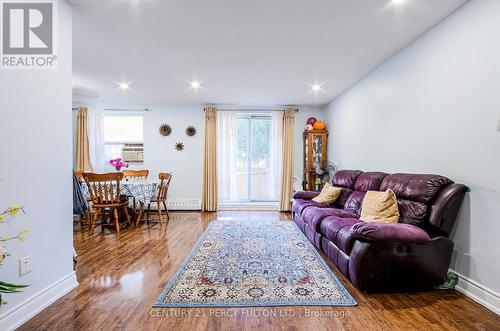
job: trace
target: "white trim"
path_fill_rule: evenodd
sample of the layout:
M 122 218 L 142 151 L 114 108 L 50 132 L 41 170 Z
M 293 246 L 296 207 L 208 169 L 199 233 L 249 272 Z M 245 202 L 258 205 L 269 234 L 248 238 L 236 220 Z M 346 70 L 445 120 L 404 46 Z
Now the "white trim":
M 239 210 L 272 211 L 279 211 L 279 202 L 253 202 L 247 203 L 243 202 L 241 203 L 220 203 L 218 207 L 219 210 L 224 210 L 228 211 L 235 210 L 235 211 Z M 198 199 L 177 199 L 173 200 L 167 200 L 167 207 L 169 211 L 173 211 L 177 210 L 182 211 L 188 211 L 193 210 L 197 211 L 201 210 L 201 201 Z M 157 208 L 156 203 L 151 203 L 151 210 L 156 210 Z
M 275 211 L 279 210 L 279 206 L 278 202 L 253 202 L 249 203 L 223 203 L 219 204 L 218 209 L 221 210 L 252 210 Z M 167 200 L 167 207 L 169 211 L 173 211 L 178 210 L 180 211 L 201 210 L 201 201 L 198 199 L 177 199 L 173 200 Z M 157 208 L 156 203 L 151 203 L 151 210 L 156 210 Z
M 487 287 L 484 286 L 471 279 L 464 276 L 452 270 L 451 271 L 458 275 L 458 282 L 455 289 L 498 315 L 500 315 L 500 294 Z
M 279 204 L 276 202 L 266 203 L 268 202 L 252 202 L 250 203 L 222 203 L 218 205 L 218 210 L 225 211 L 236 211 L 240 210 L 249 211 L 279 211 Z
M 4 330 L 8 331 L 16 329 L 70 291 L 78 286 L 78 284 L 75 272 L 74 271 L 63 277 L 51 285 L 28 298 L 16 306 L 15 306 L 0 316 L 0 330 Z

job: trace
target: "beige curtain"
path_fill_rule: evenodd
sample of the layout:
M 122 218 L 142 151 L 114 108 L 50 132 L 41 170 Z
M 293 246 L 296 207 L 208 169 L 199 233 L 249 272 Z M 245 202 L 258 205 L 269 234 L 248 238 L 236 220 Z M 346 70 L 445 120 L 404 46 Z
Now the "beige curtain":
M 203 176 L 203 186 L 201 207 L 202 211 L 216 211 L 218 203 L 217 188 L 217 163 L 216 148 L 217 144 L 216 135 L 217 128 L 216 121 L 216 116 L 217 110 L 208 106 L 205 110 L 205 142 L 204 153 Z
M 90 161 L 89 144 L 88 134 L 87 127 L 87 118 L 88 108 L 84 107 L 80 107 L 78 111 L 77 119 L 76 134 L 76 171 L 92 171 L 92 166 Z
M 280 211 L 290 211 L 290 200 L 292 195 L 294 171 L 295 149 L 295 125 L 294 120 L 296 109 L 294 108 L 287 108 L 284 113 L 283 120 L 282 158 L 281 171 L 280 207 Z

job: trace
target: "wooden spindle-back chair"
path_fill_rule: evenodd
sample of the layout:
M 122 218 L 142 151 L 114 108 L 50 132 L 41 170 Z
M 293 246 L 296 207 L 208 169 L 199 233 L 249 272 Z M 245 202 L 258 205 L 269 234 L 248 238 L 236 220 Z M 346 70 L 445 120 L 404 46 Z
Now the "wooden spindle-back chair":
M 149 170 L 123 170 L 124 179 L 126 180 L 129 179 L 147 179 L 149 174 Z
M 135 180 L 140 179 L 147 180 L 149 174 L 149 170 L 123 170 L 124 179 L 127 180 Z M 133 203 L 134 211 L 136 208 L 136 200 L 134 196 L 133 198 Z
M 165 212 L 167 216 L 167 220 L 169 220 L 169 216 L 167 206 L 168 190 L 172 177 L 172 173 L 160 173 L 159 175 L 160 183 L 157 192 L 157 196 L 153 197 L 148 205 L 147 218 L 147 222 L 149 222 L 149 219 L 151 203 L 156 203 L 157 207 L 160 224 L 162 223 L 162 214 L 160 202 L 164 206 Z
M 82 181 L 82 182 L 84 181 L 83 176 L 83 171 L 74 171 L 74 173 L 78 180 Z
M 130 221 L 128 217 L 127 201 L 120 198 L 120 182 L 123 177 L 123 173 L 109 173 L 103 174 L 83 173 L 83 177 L 87 185 L 92 203 L 93 207 L 95 210 L 91 228 L 92 234 L 96 226 L 98 215 L 100 214 L 103 219 L 106 211 L 109 210 L 113 213 L 116 230 L 119 234 L 120 228 L 118 210 L 122 209 L 130 225 Z M 102 226 L 107 224 L 102 220 L 100 224 Z

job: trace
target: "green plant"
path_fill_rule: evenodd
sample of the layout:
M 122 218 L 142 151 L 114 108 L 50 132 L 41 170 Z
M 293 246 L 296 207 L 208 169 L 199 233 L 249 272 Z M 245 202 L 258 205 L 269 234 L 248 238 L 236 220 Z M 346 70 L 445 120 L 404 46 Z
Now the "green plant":
M 24 241 L 25 237 L 23 236 L 30 232 L 27 230 L 22 230 L 19 234 L 15 236 L 11 236 L 5 235 L 0 238 L 0 265 L 4 262 L 5 258 L 9 256 L 9 254 L 5 248 L 2 243 L 14 240 Z M 22 291 L 20 290 L 30 285 L 22 285 L 9 283 L 0 281 L 0 305 L 6 304 L 6 301 L 3 301 L 2 294 L 15 293 Z M 20 212 L 24 213 L 23 206 L 19 205 L 15 205 L 8 208 L 2 212 L 0 212 L 0 224 L 4 223 L 10 218 L 17 216 Z

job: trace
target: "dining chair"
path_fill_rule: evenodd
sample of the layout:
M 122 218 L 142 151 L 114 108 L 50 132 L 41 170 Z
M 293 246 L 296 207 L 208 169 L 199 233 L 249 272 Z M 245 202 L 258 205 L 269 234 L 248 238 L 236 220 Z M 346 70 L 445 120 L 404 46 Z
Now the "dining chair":
M 139 179 L 147 180 L 149 174 L 149 170 L 123 170 L 124 179 L 126 180 L 130 180 Z M 132 197 L 133 201 L 133 207 L 135 211 L 136 209 L 136 201 L 135 197 Z
M 128 213 L 127 206 L 128 203 L 126 199 L 121 199 L 120 192 L 120 182 L 123 177 L 123 173 L 109 173 L 103 174 L 87 173 L 83 173 L 83 177 L 86 182 L 90 195 L 94 210 L 95 210 L 91 228 L 91 233 L 93 233 L 96 226 L 98 216 L 101 215 L 101 221 L 100 225 L 104 226 L 108 225 L 113 226 L 113 224 L 108 224 L 103 221 L 107 211 L 114 217 L 114 224 L 118 234 L 120 231 L 120 224 L 118 211 L 123 209 L 123 211 L 128 223 L 131 224 Z
M 167 216 L 167 220 L 169 220 L 169 216 L 167 206 L 166 204 L 167 200 L 168 190 L 172 176 L 172 173 L 160 173 L 159 175 L 160 183 L 157 192 L 156 196 L 152 197 L 148 205 L 147 215 L 146 220 L 149 224 L 150 211 L 151 203 L 157 203 L 157 208 L 160 224 L 162 223 L 162 215 L 160 202 L 164 206 L 165 212 Z
M 125 180 L 132 179 L 147 179 L 149 174 L 149 170 L 123 170 L 122 172 Z
M 87 225 L 90 226 L 91 224 L 91 203 L 92 201 L 90 195 L 86 195 L 85 198 L 87 202 L 88 207 L 87 212 L 85 216 L 86 217 Z M 77 178 L 80 182 L 84 182 L 83 173 L 83 171 L 74 171 L 74 173 Z M 83 218 L 84 214 L 80 215 L 80 225 L 83 230 L 84 223 Z

